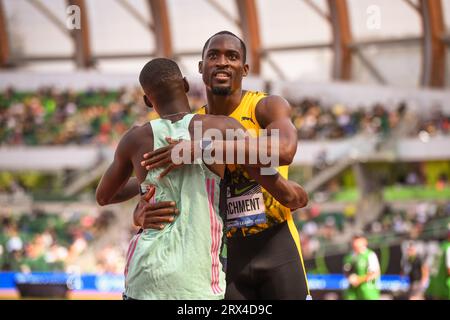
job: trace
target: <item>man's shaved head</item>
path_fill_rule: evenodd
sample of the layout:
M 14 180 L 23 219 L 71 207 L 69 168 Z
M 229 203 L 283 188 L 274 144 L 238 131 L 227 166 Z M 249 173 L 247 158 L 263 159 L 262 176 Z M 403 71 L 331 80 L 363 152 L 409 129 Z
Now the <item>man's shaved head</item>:
M 145 92 L 151 92 L 157 90 L 163 90 L 169 87 L 175 83 L 183 80 L 182 74 L 177 64 L 172 60 L 164 58 L 155 58 L 146 64 L 141 71 L 139 78 L 140 83 Z

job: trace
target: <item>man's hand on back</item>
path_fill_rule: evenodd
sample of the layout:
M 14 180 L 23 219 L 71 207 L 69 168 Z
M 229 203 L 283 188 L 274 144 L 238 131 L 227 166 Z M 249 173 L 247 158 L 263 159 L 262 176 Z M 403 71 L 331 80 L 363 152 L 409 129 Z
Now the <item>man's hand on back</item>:
M 164 228 L 166 223 L 173 223 L 175 216 L 179 214 L 179 210 L 175 206 L 175 202 L 171 201 L 166 201 L 155 203 L 150 203 L 142 197 L 141 197 L 140 201 L 136 207 L 133 216 L 134 224 L 143 228 L 144 229 L 153 229 L 160 230 Z
M 186 164 L 192 164 L 195 158 L 195 148 L 194 141 L 182 140 L 175 140 L 167 136 L 166 140 L 169 144 L 166 146 L 145 154 L 143 156 L 144 160 L 140 164 L 149 171 L 158 168 L 165 167 L 164 171 L 158 176 L 161 178 L 166 176 L 169 172 Z M 183 154 L 186 152 L 190 153 L 187 155 Z M 179 151 L 183 151 L 180 153 Z

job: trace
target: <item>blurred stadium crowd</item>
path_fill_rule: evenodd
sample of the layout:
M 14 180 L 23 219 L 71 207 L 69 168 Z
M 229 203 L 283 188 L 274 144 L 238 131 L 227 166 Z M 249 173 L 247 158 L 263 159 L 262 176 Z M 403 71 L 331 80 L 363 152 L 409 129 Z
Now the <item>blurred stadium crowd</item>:
M 60 91 L 53 88 L 43 88 L 35 92 L 18 92 L 11 88 L 0 94 L 0 144 L 5 145 L 34 145 L 101 144 L 105 145 L 114 144 L 131 125 L 151 120 L 157 117 L 156 113 L 145 108 L 139 88 L 125 88 L 119 91 L 89 90 L 84 92 Z M 393 109 L 381 104 L 377 104 L 368 109 L 362 107 L 353 111 L 341 104 L 323 105 L 318 99 L 305 99 L 301 101 L 290 101 L 293 108 L 293 121 L 298 130 L 298 136 L 300 140 L 345 138 L 362 132 L 387 134 L 398 125 L 400 119 L 408 110 L 407 103 L 402 103 Z M 431 113 L 418 115 L 418 121 L 409 134 L 414 135 L 425 132 L 431 135 L 450 133 L 450 115 L 443 113 L 440 107 L 436 106 Z M 191 106 L 195 110 L 205 104 L 202 88 L 193 84 L 189 93 Z
M 112 211 L 106 210 L 101 211 L 97 214 L 90 212 L 81 212 L 77 210 L 68 210 L 56 213 L 51 213 L 37 209 L 21 214 L 14 214 L 9 210 L 0 210 L 0 270 L 25 272 L 36 271 L 67 271 L 77 264 L 77 260 L 86 250 L 94 239 L 100 237 L 105 230 L 115 222 L 115 216 Z M 429 232 L 437 224 L 445 225 L 450 222 L 450 202 L 446 201 L 439 202 L 421 202 L 404 209 L 395 209 L 388 205 L 384 209 L 380 219 L 367 225 L 364 231 L 373 247 L 385 242 L 387 234 L 395 234 L 399 240 L 430 240 Z M 347 204 L 342 212 L 331 212 L 322 210 L 317 203 L 305 209 L 297 212 L 295 218 L 300 231 L 302 247 L 305 259 L 311 258 L 320 251 L 324 252 L 345 229 L 350 229 L 354 227 L 354 219 L 357 209 L 354 204 Z M 96 252 L 96 261 L 95 272 L 122 273 L 126 247 L 125 242 L 123 246 L 113 245 L 105 245 L 100 251 Z M 136 231 L 133 227 L 129 229 L 129 235 Z
M 429 240 L 433 238 L 433 231 L 437 225 L 441 225 L 446 226 L 450 221 L 450 202 L 444 201 L 442 202 L 422 202 L 404 209 L 395 209 L 388 205 L 384 209 L 379 219 L 365 226 L 364 233 L 368 238 L 370 245 L 376 247 L 385 242 L 388 235 L 395 235 L 398 241 L 408 241 Z M 311 258 L 320 251 L 325 252 L 328 246 L 332 245 L 338 236 L 343 234 L 344 230 L 355 228 L 355 223 L 354 218 L 358 208 L 353 204 L 347 204 L 342 212 L 328 212 L 321 210 L 319 205 L 315 205 L 305 210 L 298 212 L 296 219 L 300 234 L 303 252 L 306 259 Z
M 55 213 L 50 213 L 36 208 L 30 212 L 24 212 L 18 215 L 8 210 L 0 211 L 0 271 L 30 272 L 69 272 L 79 265 L 77 260 L 88 248 L 94 239 L 102 235 L 116 219 L 112 211 L 104 210 L 97 214 L 90 212 L 83 212 L 76 210 L 65 210 Z M 96 261 L 95 272 L 102 273 L 106 272 L 115 273 L 122 273 L 124 254 L 119 247 L 105 246 L 96 255 Z

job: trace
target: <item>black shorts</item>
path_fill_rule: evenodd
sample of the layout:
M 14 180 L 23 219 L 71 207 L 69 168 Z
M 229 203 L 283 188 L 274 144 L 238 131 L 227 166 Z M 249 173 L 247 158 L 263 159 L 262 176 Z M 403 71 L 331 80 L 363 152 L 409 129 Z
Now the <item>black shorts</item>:
M 238 236 L 228 239 L 227 252 L 227 271 L 226 275 L 227 285 L 225 299 L 229 300 L 256 299 L 289 300 L 307 300 L 309 293 L 306 276 L 300 252 L 289 229 L 288 223 L 284 222 L 271 228 L 254 235 L 244 237 Z

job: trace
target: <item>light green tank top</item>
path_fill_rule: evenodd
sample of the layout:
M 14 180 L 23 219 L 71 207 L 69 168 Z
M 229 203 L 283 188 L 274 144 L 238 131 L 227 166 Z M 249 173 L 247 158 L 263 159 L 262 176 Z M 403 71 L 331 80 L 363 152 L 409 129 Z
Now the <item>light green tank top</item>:
M 135 299 L 223 299 L 225 290 L 225 277 L 219 257 L 219 252 L 221 245 L 223 221 L 219 215 L 219 184 L 220 178 L 209 170 L 201 160 L 196 160 L 194 165 L 186 165 L 173 171 L 163 178 L 157 179 L 162 169 L 153 170 L 149 172 L 143 184 L 152 184 L 156 186 L 154 202 L 167 201 L 175 201 L 176 205 L 180 212 L 173 223 L 168 225 L 162 230 L 154 230 L 148 229 L 139 234 L 135 235 L 131 242 L 127 257 L 127 265 L 125 271 L 125 294 L 129 297 Z M 194 115 L 190 114 L 173 124 L 170 120 L 158 119 L 150 122 L 154 133 L 154 150 L 167 145 L 165 137 L 190 140 L 189 124 Z

